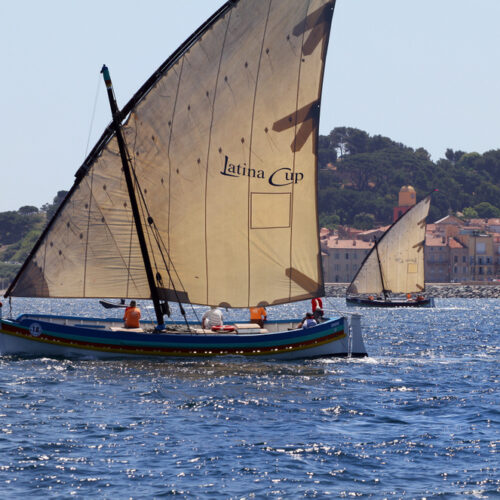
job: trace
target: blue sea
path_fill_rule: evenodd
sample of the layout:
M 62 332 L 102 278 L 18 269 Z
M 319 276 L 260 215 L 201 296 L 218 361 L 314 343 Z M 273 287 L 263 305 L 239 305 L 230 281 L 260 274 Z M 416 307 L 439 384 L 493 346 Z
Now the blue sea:
M 190 499 L 315 498 L 500 498 L 500 426 L 499 369 L 500 299 L 436 299 L 436 309 L 363 310 L 362 324 L 369 357 L 362 359 L 320 359 L 311 361 L 267 362 L 230 357 L 201 360 L 150 360 L 106 361 L 0 357 L 0 498 L 155 498 L 174 497 Z M 101 308 L 96 301 L 14 300 L 12 314 L 31 311 L 105 317 L 114 314 Z M 301 316 L 308 306 L 307 302 L 268 309 L 269 317 Z M 327 299 L 328 312 L 347 309 L 343 299 Z M 153 315 L 149 305 L 143 304 L 143 316 Z M 4 317 L 10 308 L 4 304 Z

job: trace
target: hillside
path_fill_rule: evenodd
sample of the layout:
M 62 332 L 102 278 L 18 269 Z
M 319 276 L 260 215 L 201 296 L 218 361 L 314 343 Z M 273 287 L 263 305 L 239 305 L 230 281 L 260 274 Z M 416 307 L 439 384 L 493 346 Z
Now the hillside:
M 434 221 L 450 213 L 460 213 L 467 217 L 500 217 L 500 150 L 489 151 L 481 155 L 448 149 L 444 158 L 433 163 L 428 152 L 422 148 L 415 150 L 383 136 L 370 136 L 362 130 L 342 127 L 334 129 L 328 136 L 320 136 L 319 147 L 319 208 L 321 225 L 331 227 L 337 224 L 350 225 L 364 229 L 374 225 L 384 225 L 391 222 L 393 209 L 397 204 L 397 196 L 401 186 L 409 184 L 416 188 L 418 198 L 436 189 L 432 202 L 429 220 Z
M 0 290 L 5 289 L 8 284 L 12 280 L 19 269 L 21 264 L 27 256 L 41 233 L 47 222 L 53 215 L 66 194 L 66 191 L 59 191 L 51 204 L 47 203 L 39 209 L 33 206 L 23 206 L 17 211 L 0 212 Z

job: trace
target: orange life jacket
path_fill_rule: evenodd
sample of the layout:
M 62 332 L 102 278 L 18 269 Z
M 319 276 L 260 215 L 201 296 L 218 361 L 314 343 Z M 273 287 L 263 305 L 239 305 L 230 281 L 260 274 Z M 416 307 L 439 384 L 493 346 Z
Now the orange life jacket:
M 141 313 L 139 308 L 135 307 L 126 307 L 124 315 L 125 327 L 130 328 L 139 328 L 139 321 L 141 317 Z
M 267 317 L 267 313 L 264 307 L 253 307 L 255 308 L 250 308 L 250 316 L 251 320 L 259 320 L 264 319 L 264 321 Z

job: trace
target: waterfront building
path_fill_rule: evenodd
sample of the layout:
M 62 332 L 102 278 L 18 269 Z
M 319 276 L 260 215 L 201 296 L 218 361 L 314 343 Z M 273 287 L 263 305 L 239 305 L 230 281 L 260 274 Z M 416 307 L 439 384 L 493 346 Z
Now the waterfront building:
M 374 244 L 373 242 L 366 242 L 362 240 L 352 239 L 339 239 L 337 235 L 321 241 L 324 278 L 326 282 L 332 282 L 347 283 L 351 282 L 365 257 Z

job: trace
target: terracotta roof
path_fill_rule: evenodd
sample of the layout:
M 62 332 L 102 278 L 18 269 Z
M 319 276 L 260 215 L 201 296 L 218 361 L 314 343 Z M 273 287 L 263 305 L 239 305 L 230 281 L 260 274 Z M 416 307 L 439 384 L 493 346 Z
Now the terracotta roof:
M 467 248 L 462 243 L 454 238 L 450 238 L 448 243 L 450 248 L 460 249 L 461 248 Z
M 326 244 L 327 248 L 336 249 L 369 249 L 373 247 L 373 242 L 367 242 L 362 240 L 342 239 L 338 240 L 335 236 L 327 240 Z
M 432 234 L 430 234 L 426 236 L 426 238 L 425 245 L 429 247 L 432 246 L 439 247 L 439 246 L 443 247 L 447 246 L 446 238 Z
M 435 224 L 446 224 L 463 225 L 463 221 L 457 217 L 456 217 L 452 215 L 448 215 L 443 218 L 435 222 Z
M 380 226 L 380 227 L 368 230 L 363 231 L 358 234 L 360 236 L 365 236 L 379 232 L 386 232 L 387 230 L 390 226 Z
M 468 226 L 483 226 L 486 224 L 486 220 L 485 219 L 475 218 L 470 218 L 468 222 Z

